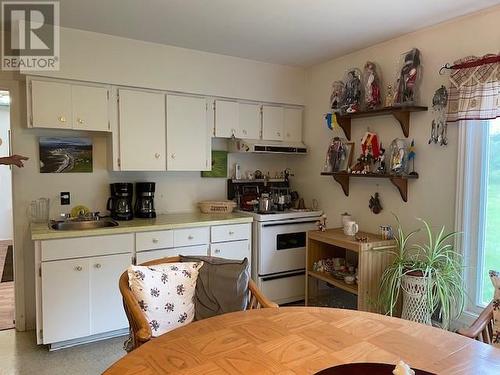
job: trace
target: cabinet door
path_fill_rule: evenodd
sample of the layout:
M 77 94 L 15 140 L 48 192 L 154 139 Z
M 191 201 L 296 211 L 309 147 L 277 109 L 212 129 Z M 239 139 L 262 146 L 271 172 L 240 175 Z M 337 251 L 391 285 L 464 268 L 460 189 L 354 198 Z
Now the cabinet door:
M 120 166 L 122 171 L 162 171 L 166 169 L 165 154 L 165 101 L 163 93 L 156 93 L 134 90 L 119 90 L 119 120 Z
M 219 243 L 211 244 L 210 247 L 210 256 L 220 257 L 222 258 L 240 260 L 244 259 L 245 257 L 250 260 L 251 256 L 251 252 L 249 242 L 248 240 L 244 240 L 240 241 L 235 241 Z
M 72 97 L 73 129 L 77 129 L 95 131 L 110 131 L 109 115 L 108 111 L 109 105 L 109 92 L 107 88 L 103 87 L 96 87 L 80 85 L 71 85 Z
M 30 121 L 33 127 L 65 129 L 72 129 L 71 85 L 64 83 L 32 80 L 30 83 L 31 87 L 31 117 Z
M 215 102 L 215 137 L 226 138 L 231 138 L 234 134 L 236 137 L 238 126 L 238 103 L 229 101 L 217 100 Z
M 87 336 L 90 335 L 90 326 L 89 279 L 88 258 L 76 259 L 47 262 L 42 262 L 41 270 L 42 274 L 42 308 L 43 330 L 43 343 L 45 344 L 63 341 Z M 115 280 L 115 286 L 117 289 L 117 283 Z
M 167 170 L 174 171 L 202 171 L 211 169 L 210 155 L 211 149 L 211 139 L 209 135 L 207 121 L 207 106 L 205 98 L 171 95 L 167 95 Z
M 261 139 L 261 111 L 260 105 L 252 104 L 239 103 L 238 108 L 238 125 L 236 136 L 237 138 L 250 139 Z
M 302 109 L 298 108 L 284 108 L 284 140 L 291 142 L 302 142 Z
M 262 115 L 262 139 L 267 140 L 274 140 L 279 141 L 283 140 L 284 111 L 282 107 L 270 106 L 263 106 Z
M 91 334 L 95 334 L 112 331 L 128 327 L 128 322 L 123 307 L 122 298 L 118 286 L 118 281 L 121 275 L 131 263 L 131 254 L 119 254 L 106 256 L 90 258 L 90 280 L 91 290 L 90 295 L 91 317 Z

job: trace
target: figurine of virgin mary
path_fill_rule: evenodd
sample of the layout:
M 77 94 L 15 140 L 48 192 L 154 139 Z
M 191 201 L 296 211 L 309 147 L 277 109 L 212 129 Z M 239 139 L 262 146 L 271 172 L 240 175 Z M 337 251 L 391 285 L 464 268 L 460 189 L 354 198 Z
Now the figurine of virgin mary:
M 377 72 L 375 63 L 368 61 L 364 67 L 364 72 L 363 76 L 364 82 L 364 98 L 366 109 L 370 110 L 374 109 L 381 104 L 381 98 L 380 81 Z

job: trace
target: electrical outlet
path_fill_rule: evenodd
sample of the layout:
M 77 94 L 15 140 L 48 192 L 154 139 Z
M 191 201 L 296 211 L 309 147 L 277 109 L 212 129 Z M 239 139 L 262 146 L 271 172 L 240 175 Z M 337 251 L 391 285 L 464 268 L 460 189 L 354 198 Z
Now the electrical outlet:
M 61 192 L 60 195 L 60 204 L 63 205 L 70 205 L 70 192 Z

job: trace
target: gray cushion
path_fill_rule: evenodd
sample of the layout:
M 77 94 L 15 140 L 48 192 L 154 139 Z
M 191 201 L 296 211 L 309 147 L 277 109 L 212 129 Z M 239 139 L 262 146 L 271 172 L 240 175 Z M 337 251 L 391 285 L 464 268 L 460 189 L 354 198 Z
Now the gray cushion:
M 199 320 L 222 314 L 246 309 L 248 302 L 248 283 L 250 278 L 249 265 L 248 259 L 241 260 L 232 260 L 214 257 L 202 256 L 181 256 L 181 262 L 203 261 L 204 264 L 199 271 L 195 292 L 195 320 Z

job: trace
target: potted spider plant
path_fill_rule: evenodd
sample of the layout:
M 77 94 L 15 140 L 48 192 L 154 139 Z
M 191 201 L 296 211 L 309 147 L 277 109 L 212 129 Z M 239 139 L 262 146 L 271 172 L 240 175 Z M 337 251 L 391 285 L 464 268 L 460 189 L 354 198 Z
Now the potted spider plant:
M 405 233 L 397 216 L 397 230 L 395 236 L 396 245 L 395 249 L 385 250 L 394 256 L 392 263 L 386 268 L 381 277 L 379 298 L 378 302 L 383 313 L 393 316 L 396 312 L 399 300 L 402 293 L 402 318 L 430 325 L 433 314 L 437 314 L 441 328 L 448 329 L 452 319 L 458 318 L 463 311 L 465 303 L 465 290 L 463 284 L 463 260 L 461 254 L 456 251 L 452 239 L 460 233 L 456 232 L 445 233 L 444 225 L 439 232 L 433 233 L 431 227 L 427 221 L 420 218 L 428 240 L 424 243 L 410 244 L 410 240 L 420 229 Z

